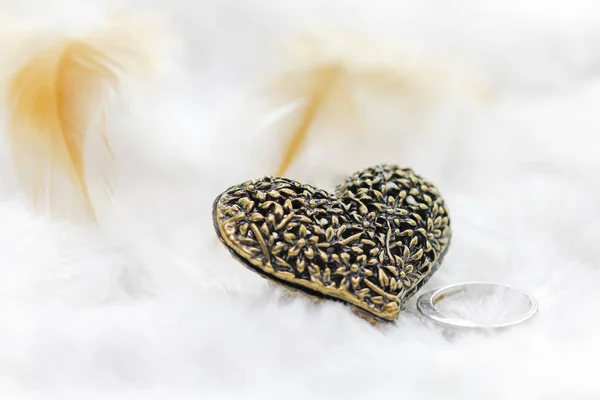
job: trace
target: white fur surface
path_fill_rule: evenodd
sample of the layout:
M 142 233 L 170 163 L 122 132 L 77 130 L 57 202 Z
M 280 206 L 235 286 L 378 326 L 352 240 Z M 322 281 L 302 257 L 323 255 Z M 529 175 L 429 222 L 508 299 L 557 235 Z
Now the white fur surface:
M 135 16 L 160 15 L 172 31 L 157 57 L 165 67 L 154 78 L 128 84 L 121 95 L 109 131 L 118 159 L 118 178 L 112 208 L 97 232 L 34 215 L 15 183 L 9 164 L 3 162 L 0 181 L 0 398 L 5 399 L 527 399 L 600 399 L 596 362 L 600 356 L 600 249 L 598 245 L 600 214 L 600 9 L 595 1 L 347 1 L 157 1 L 126 4 Z M 361 88 L 361 81 L 352 74 L 365 127 L 362 135 L 349 135 L 340 121 L 325 118 L 316 125 L 305 152 L 290 171 L 290 176 L 331 189 L 343 174 L 384 161 L 411 166 L 438 186 L 450 207 L 454 236 L 446 262 L 425 288 L 463 281 L 494 281 L 522 288 L 539 299 L 540 313 L 527 324 L 496 334 L 463 333 L 451 335 L 420 319 L 412 302 L 393 327 L 375 328 L 356 317 L 342 305 L 330 303 L 315 305 L 301 298 L 288 300 L 259 277 L 240 266 L 216 240 L 211 219 L 212 202 L 219 192 L 238 182 L 275 172 L 280 144 L 276 127 L 261 128 L 271 104 L 259 88 L 272 74 L 295 67 L 278 47 L 306 32 L 314 32 L 326 49 L 324 58 L 337 54 L 345 65 L 389 65 L 390 54 L 407 54 L 420 65 L 433 65 L 442 72 L 441 85 L 434 87 L 436 103 L 414 115 L 394 106 L 395 95 Z M 38 28 L 61 29 L 98 23 L 124 2 L 28 1 L 18 3 L 2 1 L 2 12 Z M 347 31 L 366 39 L 377 51 L 343 41 Z M 487 87 L 481 98 L 465 89 L 470 78 Z

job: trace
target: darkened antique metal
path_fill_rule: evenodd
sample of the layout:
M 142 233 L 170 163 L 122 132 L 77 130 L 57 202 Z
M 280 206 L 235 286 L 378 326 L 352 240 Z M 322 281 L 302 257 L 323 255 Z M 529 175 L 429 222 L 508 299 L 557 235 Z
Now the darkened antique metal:
M 438 268 L 449 246 L 451 234 L 448 212 L 436 188 L 409 169 L 391 165 L 381 165 L 357 172 L 337 187 L 335 195 L 306 184 L 280 177 L 269 177 L 245 182 L 228 189 L 215 200 L 213 214 L 215 229 L 220 239 L 237 259 L 252 270 L 273 282 L 314 297 L 341 301 L 372 322 L 393 321 L 404 307 L 407 300 L 421 288 Z

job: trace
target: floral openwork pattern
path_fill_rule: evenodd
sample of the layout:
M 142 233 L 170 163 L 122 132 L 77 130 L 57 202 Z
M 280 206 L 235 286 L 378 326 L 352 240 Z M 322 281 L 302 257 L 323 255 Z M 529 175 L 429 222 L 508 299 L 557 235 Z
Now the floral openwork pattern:
M 343 301 L 368 319 L 393 321 L 404 307 L 407 300 L 421 288 L 438 268 L 449 246 L 451 234 L 448 212 L 436 188 L 409 169 L 391 165 L 381 165 L 357 172 L 337 188 L 335 195 L 306 184 L 284 178 L 269 177 L 245 182 L 230 188 L 219 196 L 214 203 L 213 216 L 217 234 L 234 256 L 255 272 L 279 284 L 315 297 Z

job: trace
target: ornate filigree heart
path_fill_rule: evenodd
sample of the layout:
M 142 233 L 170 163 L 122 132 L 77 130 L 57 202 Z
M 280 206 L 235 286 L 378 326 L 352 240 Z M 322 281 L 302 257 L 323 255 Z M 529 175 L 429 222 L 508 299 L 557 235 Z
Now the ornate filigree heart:
M 214 226 L 220 239 L 237 259 L 252 270 L 276 283 L 311 296 L 341 301 L 351 306 L 369 319 L 393 321 L 409 299 L 424 285 L 440 265 L 449 245 L 451 234 L 448 212 L 436 188 L 409 169 L 391 165 L 381 165 L 357 172 L 337 187 L 335 195 L 306 184 L 280 177 L 268 177 L 250 181 L 231 187 L 216 198 L 213 209 Z

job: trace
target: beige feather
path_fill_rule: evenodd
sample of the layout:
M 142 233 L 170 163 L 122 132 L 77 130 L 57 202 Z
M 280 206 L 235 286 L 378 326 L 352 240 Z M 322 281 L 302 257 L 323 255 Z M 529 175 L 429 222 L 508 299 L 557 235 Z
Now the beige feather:
M 361 40 L 361 36 L 351 36 L 352 39 L 337 41 L 338 36 L 328 37 L 307 36 L 291 42 L 286 48 L 292 52 L 291 62 L 294 72 L 279 74 L 269 84 L 268 95 L 280 101 L 303 100 L 304 104 L 298 111 L 290 116 L 295 118 L 295 123 L 290 132 L 285 132 L 286 141 L 276 174 L 283 177 L 307 144 L 310 132 L 319 117 L 323 117 L 330 122 L 343 120 L 347 122 L 352 132 L 363 133 L 360 107 L 354 99 L 357 88 L 369 90 L 379 94 L 388 93 L 406 101 L 397 104 L 414 115 L 427 109 L 435 100 L 445 82 L 445 70 L 426 61 L 416 63 L 408 50 L 406 53 L 386 50 L 376 46 L 372 42 Z M 326 108 L 335 111 L 327 116 L 323 115 Z M 371 50 L 369 54 L 364 54 L 367 48 Z
M 52 216 L 68 217 L 79 222 L 98 224 L 98 205 L 93 201 L 87 176 L 88 158 L 86 151 L 88 143 L 96 141 L 104 155 L 92 165 L 105 177 L 99 190 L 110 192 L 109 172 L 113 157 L 105 129 L 110 96 L 119 86 L 119 73 L 134 65 L 144 65 L 143 55 L 137 53 L 130 36 L 117 34 L 109 29 L 108 33 L 75 40 L 65 40 L 43 48 L 26 61 L 10 78 L 8 88 L 8 104 L 9 108 L 8 136 L 16 172 L 21 183 L 39 210 L 49 211 Z

